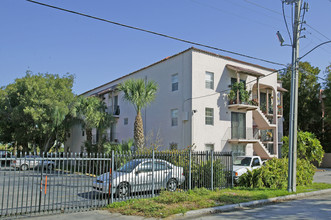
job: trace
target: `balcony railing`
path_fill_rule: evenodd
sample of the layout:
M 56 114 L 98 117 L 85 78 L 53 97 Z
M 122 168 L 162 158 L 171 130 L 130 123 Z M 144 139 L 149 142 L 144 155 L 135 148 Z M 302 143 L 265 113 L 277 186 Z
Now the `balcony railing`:
M 118 137 L 118 133 L 116 132 L 108 132 L 101 137 L 105 138 L 106 141 L 111 142 L 115 142 L 115 143 L 119 142 Z M 93 135 L 92 136 L 92 144 L 96 144 L 99 141 L 97 135 L 95 134 Z
M 120 107 L 118 104 L 114 109 L 113 106 L 107 106 L 107 112 L 112 115 L 117 116 L 121 115 L 120 114 Z

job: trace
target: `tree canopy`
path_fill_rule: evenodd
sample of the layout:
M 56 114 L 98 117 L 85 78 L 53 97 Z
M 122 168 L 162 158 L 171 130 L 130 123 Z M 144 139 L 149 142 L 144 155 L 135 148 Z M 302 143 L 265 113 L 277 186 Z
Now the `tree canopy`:
M 111 119 L 102 100 L 96 97 L 88 97 L 76 96 L 72 91 L 74 79 L 73 75 L 67 74 L 62 77 L 56 74 L 41 73 L 37 74 L 32 74 L 31 72 L 27 72 L 25 77 L 15 80 L 15 82 L 4 87 L 0 88 L 0 142 L 5 143 L 12 143 L 18 146 L 22 146 L 24 151 L 29 151 L 33 147 L 39 147 L 41 151 L 47 152 L 52 147 L 57 148 L 67 140 L 69 130 L 74 123 L 81 123 L 86 130 L 90 131 L 94 128 L 101 129 L 105 129 L 110 126 Z
M 326 69 L 325 74 L 326 72 L 326 80 L 324 89 L 323 93 L 324 105 L 325 112 L 324 113 L 324 119 L 323 117 L 324 123 L 324 129 L 322 134 L 321 143 L 322 141 L 324 147 L 327 152 L 331 152 L 331 65 L 329 65 Z
M 15 143 L 22 146 L 24 150 L 28 150 L 28 143 L 37 145 L 45 151 L 58 142 L 64 142 L 66 137 L 66 132 L 68 128 L 67 120 L 73 109 L 74 96 L 72 89 L 74 77 L 68 74 L 62 77 L 56 74 L 43 74 L 41 73 L 33 75 L 31 72 L 27 72 L 25 77 L 15 80 L 15 82 L 0 89 L 0 141 L 7 143 Z
M 317 77 L 320 72 L 319 68 L 311 66 L 311 64 L 307 62 L 299 62 L 299 68 L 298 109 L 298 130 L 309 131 L 320 137 L 321 129 L 321 105 L 319 101 L 319 93 L 321 86 L 318 82 Z M 280 76 L 283 84 L 283 88 L 287 89 L 290 92 L 284 93 L 284 133 L 288 134 L 289 123 L 290 101 L 291 74 L 291 68 L 288 68 L 286 72 Z
M 298 137 L 297 150 L 297 157 L 303 159 L 305 159 L 310 162 L 316 161 L 320 164 L 324 155 L 324 151 L 322 145 L 321 145 L 319 140 L 317 139 L 315 135 L 309 132 L 305 132 L 299 131 L 297 137 Z M 289 147 L 289 139 L 286 135 L 283 138 L 284 143 L 282 149 L 282 157 L 288 157 Z

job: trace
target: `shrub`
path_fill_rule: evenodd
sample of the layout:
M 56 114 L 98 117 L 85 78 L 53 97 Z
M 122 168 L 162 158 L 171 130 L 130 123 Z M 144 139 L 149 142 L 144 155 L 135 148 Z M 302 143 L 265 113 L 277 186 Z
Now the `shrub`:
M 287 187 L 288 179 L 288 158 L 279 159 L 273 158 L 275 159 L 268 160 L 263 167 L 248 172 L 239 177 L 239 186 L 254 188 L 262 188 L 283 189 Z M 308 185 L 312 184 L 313 178 L 315 171 L 315 167 L 309 161 L 302 159 L 297 159 L 297 173 L 296 178 L 298 186 Z
M 324 151 L 322 146 L 319 141 L 313 133 L 300 131 L 298 132 L 297 143 L 297 157 L 299 158 L 308 160 L 310 162 L 316 161 L 320 164 L 324 155 Z M 288 157 L 289 145 L 289 139 L 286 135 L 283 138 L 284 145 L 283 143 L 282 150 L 282 157 Z

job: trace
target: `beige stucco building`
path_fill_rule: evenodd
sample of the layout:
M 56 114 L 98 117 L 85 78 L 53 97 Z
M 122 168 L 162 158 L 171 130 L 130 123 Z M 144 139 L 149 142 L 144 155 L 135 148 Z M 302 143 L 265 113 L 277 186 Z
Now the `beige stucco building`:
M 190 48 L 184 51 L 122 77 L 83 93 L 84 96 L 98 96 L 103 99 L 108 107 L 108 111 L 115 117 L 116 121 L 107 132 L 106 136 L 110 141 L 119 142 L 133 137 L 133 127 L 136 113 L 132 105 L 123 100 L 123 94 L 115 89 L 118 84 L 129 78 L 141 78 L 147 80 L 154 80 L 159 87 L 155 101 L 148 107 L 142 111 L 145 135 L 159 133 L 164 148 L 168 148 L 170 143 L 176 143 L 179 149 L 195 144 L 195 150 L 235 151 L 233 153 L 250 155 L 256 154 L 265 159 L 278 156 L 279 139 L 282 135 L 282 94 L 283 90 L 277 80 L 277 71 L 272 69 L 230 58 L 194 48 Z M 76 125 L 72 130 L 66 146 L 73 152 L 81 151 L 86 136 L 80 125 Z M 242 102 L 239 95 L 233 100 L 229 100 L 228 95 L 235 82 L 243 82 L 247 91 L 249 91 L 249 102 Z

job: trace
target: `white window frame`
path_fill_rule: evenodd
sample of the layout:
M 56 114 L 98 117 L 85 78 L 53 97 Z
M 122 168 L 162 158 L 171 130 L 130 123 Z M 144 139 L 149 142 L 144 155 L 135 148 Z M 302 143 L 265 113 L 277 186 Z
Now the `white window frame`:
M 214 73 L 212 72 L 206 71 L 205 74 L 205 88 L 208 89 L 214 89 Z
M 214 149 L 215 145 L 211 143 L 207 143 L 209 144 L 205 144 L 205 151 L 211 152 L 209 151 L 214 151 L 215 147 Z
M 178 126 L 178 109 L 171 109 L 171 126 L 173 127 Z
M 205 110 L 205 125 L 214 125 L 214 108 L 210 108 L 206 107 Z M 212 114 L 211 115 L 207 115 L 207 111 L 209 110 L 213 110 L 211 112 Z
M 179 89 L 179 84 L 178 77 L 178 73 L 174 74 L 171 76 L 171 90 L 172 92 L 180 90 Z

